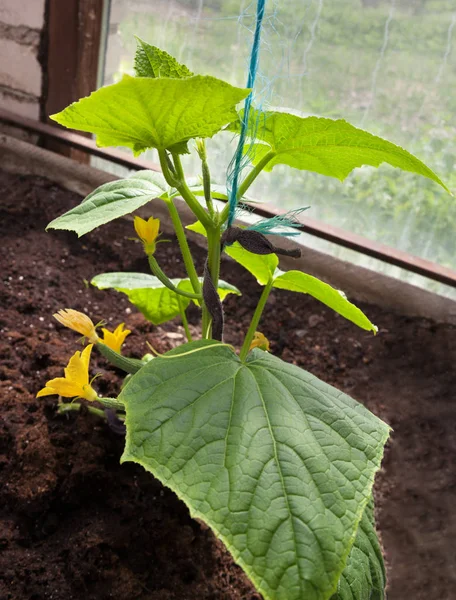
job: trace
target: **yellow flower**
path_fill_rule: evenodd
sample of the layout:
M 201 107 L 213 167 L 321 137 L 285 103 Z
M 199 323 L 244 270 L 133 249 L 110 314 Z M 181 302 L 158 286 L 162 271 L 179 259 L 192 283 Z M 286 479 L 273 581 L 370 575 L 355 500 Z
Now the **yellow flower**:
M 65 376 L 53 379 L 47 382 L 45 387 L 37 393 L 37 397 L 52 395 L 58 395 L 69 398 L 78 397 L 84 398 L 90 401 L 96 401 L 98 396 L 94 389 L 90 386 L 88 373 L 91 351 L 94 344 L 89 344 L 82 352 L 78 351 L 71 357 L 66 368 L 64 370 Z
M 152 255 L 155 253 L 156 245 L 156 241 L 159 234 L 160 220 L 157 218 L 150 217 L 147 221 L 138 216 L 135 216 L 134 221 L 134 226 L 137 234 L 144 246 L 144 250 L 147 255 Z
M 115 352 L 120 353 L 122 344 L 124 343 L 125 339 L 131 332 L 130 330 L 124 328 L 125 324 L 121 322 L 113 332 L 111 332 L 105 328 L 101 328 L 104 335 L 103 343 Z
M 254 335 L 252 342 L 251 342 L 249 350 L 251 350 L 255 348 L 258 348 L 265 351 L 269 351 L 270 347 L 269 340 L 262 333 L 257 331 Z
M 55 319 L 63 325 L 79 333 L 88 338 L 89 342 L 96 343 L 100 340 L 95 330 L 95 326 L 90 318 L 83 313 L 72 309 L 65 309 L 59 311 L 53 315 Z

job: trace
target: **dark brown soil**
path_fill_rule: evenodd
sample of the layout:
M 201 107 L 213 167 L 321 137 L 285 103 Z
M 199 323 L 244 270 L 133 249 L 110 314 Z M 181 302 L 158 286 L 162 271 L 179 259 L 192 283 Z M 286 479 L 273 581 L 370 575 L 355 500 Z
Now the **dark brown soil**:
M 0 330 L 0 600 L 26 600 L 114 599 L 119 600 L 260 600 L 250 584 L 209 530 L 191 519 L 183 503 L 135 464 L 118 465 L 124 441 L 102 421 L 87 412 L 56 416 L 56 398 L 35 399 L 35 393 L 51 377 L 59 376 L 70 355 L 77 349 L 77 335 L 58 326 L 51 316 L 59 308 L 70 307 L 88 312 L 94 320 L 125 321 L 132 330 L 124 351 L 140 357 L 146 351 L 145 338 L 161 352 L 184 340 L 179 321 L 155 328 L 129 306 L 125 296 L 89 288 L 84 282 L 100 272 L 148 270 L 140 247 L 129 240 L 133 233 L 131 221 L 122 219 L 78 240 L 72 233 L 44 233 L 45 224 L 81 200 L 45 180 L 0 174 L 1 303 Z M 361 331 L 309 297 L 278 291 L 270 297 L 261 328 L 272 342 L 272 352 L 305 368 L 358 399 L 395 428 L 377 484 L 380 529 L 389 562 L 389 600 L 449 600 L 455 598 L 456 480 L 455 329 L 420 319 L 402 318 L 374 306 L 361 306 L 381 330 L 376 337 Z M 250 276 L 230 262 L 224 265 L 222 277 L 236 283 L 245 295 L 228 299 L 226 340 L 238 345 L 260 291 Z M 94 356 L 93 371 L 103 374 L 96 382 L 100 393 L 115 395 L 120 377 L 100 356 Z M 170 277 L 184 274 L 176 244 L 159 244 L 158 259 Z M 204 259 L 201 249 L 194 249 L 200 267 Z M 189 316 L 197 327 L 197 309 Z

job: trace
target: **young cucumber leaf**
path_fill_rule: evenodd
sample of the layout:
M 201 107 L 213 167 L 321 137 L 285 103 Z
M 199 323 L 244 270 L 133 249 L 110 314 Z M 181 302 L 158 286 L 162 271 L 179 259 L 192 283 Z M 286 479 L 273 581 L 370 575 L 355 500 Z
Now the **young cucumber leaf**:
M 266 600 L 329 600 L 337 590 L 337 585 L 350 553 L 363 512 L 370 497 L 375 473 L 379 467 L 389 428 L 357 402 L 306 372 L 260 350 L 254 350 L 243 364 L 228 346 L 206 341 L 185 345 L 145 365 L 127 384 L 120 396 L 126 407 L 127 445 L 121 460 L 137 462 L 168 486 L 187 504 L 192 515 L 205 521 L 223 541 Z
M 345 318 L 351 321 L 359 327 L 366 330 L 372 330 L 375 334 L 378 329 L 370 321 L 361 310 L 349 301 L 342 292 L 314 277 L 297 270 L 292 270 L 284 272 L 277 269 L 274 274 L 273 287 L 286 290 L 308 294 L 320 301 Z
M 345 568 L 338 583 L 337 593 L 330 600 L 385 600 L 386 575 L 383 560 L 381 548 L 375 529 L 373 499 L 371 498 L 363 514 L 357 533 L 354 544 L 352 548 Z
M 205 237 L 207 237 L 207 232 L 204 226 L 200 221 L 196 221 L 196 222 L 186 226 L 186 230 L 187 229 L 193 232 L 201 235 Z
M 87 196 L 82 203 L 49 223 L 46 229 L 59 229 L 75 231 L 79 237 L 102 225 L 134 211 L 157 197 L 168 198 L 168 187 L 162 175 L 146 170 L 137 172 L 127 179 L 110 182 L 100 186 Z
M 240 264 L 255 277 L 260 285 L 265 285 L 271 280 L 278 265 L 278 258 L 276 254 L 262 255 L 255 254 L 246 250 L 237 242 L 229 246 L 225 247 L 225 252 L 233 259 Z
M 158 325 L 170 320 L 179 315 L 181 308 L 186 309 L 190 303 L 190 299 L 178 295 L 165 286 L 154 276 L 142 273 L 131 273 L 113 272 L 98 275 L 91 280 L 91 284 L 100 289 L 112 288 L 127 295 L 131 303 L 153 324 Z M 238 289 L 223 281 L 219 281 L 218 291 L 222 301 L 230 293 L 241 295 Z M 186 279 L 170 279 L 174 285 L 186 291 L 193 291 L 190 280 Z
M 284 112 L 274 111 L 267 111 L 259 115 L 257 111 L 251 111 L 249 119 L 255 132 L 255 138 L 263 143 L 256 144 L 252 150 L 252 159 L 255 165 L 269 152 L 273 153 L 272 158 L 266 165 L 265 170 L 271 170 L 276 164 L 284 164 L 298 169 L 311 171 L 344 180 L 354 168 L 369 165 L 377 167 L 384 162 L 401 169 L 422 175 L 434 181 L 449 191 L 436 174 L 417 158 L 399 146 L 355 127 L 343 120 L 312 117 L 302 117 Z M 235 129 L 240 126 L 235 124 L 230 129 Z
M 187 152 L 187 141 L 193 138 L 206 138 L 211 137 L 236 117 L 235 106 L 248 95 L 249 90 L 234 87 L 223 81 L 209 76 L 195 76 L 182 79 L 132 77 L 125 74 L 120 82 L 102 88 L 68 107 L 51 118 L 66 127 L 89 132 L 96 134 L 98 146 L 125 146 L 131 148 L 136 156 L 148 148 L 167 149 L 181 153 Z
M 180 78 L 191 77 L 194 74 L 184 65 L 179 63 L 168 53 L 154 46 L 148 44 L 135 35 L 137 42 L 137 48 L 134 61 L 134 65 L 136 76 L 140 77 L 161 78 L 159 77 Z
M 163 285 L 159 279 L 151 275 L 140 273 L 121 273 L 113 272 L 98 275 L 91 280 L 91 284 L 100 289 L 105 289 L 112 288 L 119 292 L 126 294 L 129 300 L 145 317 L 149 321 L 156 325 L 161 324 L 174 318 L 180 314 L 180 309 L 178 297 L 175 293 Z M 191 300 L 185 297 L 180 297 L 180 301 L 183 309 L 187 308 Z M 171 279 L 172 283 L 177 286 L 181 283 L 181 279 Z

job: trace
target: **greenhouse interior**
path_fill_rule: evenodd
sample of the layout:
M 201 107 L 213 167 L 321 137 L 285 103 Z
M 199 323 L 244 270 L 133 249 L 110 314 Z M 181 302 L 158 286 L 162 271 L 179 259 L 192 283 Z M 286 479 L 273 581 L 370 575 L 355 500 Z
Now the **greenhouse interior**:
M 455 600 L 456 468 L 456 3 L 449 0 L 0 0 L 0 224 L 2 240 L 0 311 L 0 600 L 451 600 Z

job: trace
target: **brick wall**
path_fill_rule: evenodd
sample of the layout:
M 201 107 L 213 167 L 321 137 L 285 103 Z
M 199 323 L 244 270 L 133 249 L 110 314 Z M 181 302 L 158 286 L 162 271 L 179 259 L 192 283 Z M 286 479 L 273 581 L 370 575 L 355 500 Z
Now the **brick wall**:
M 38 56 L 42 31 L 44 27 L 45 11 L 45 0 L 0 0 L 0 107 L 26 117 L 36 119 L 40 118 L 40 105 L 43 75 Z

